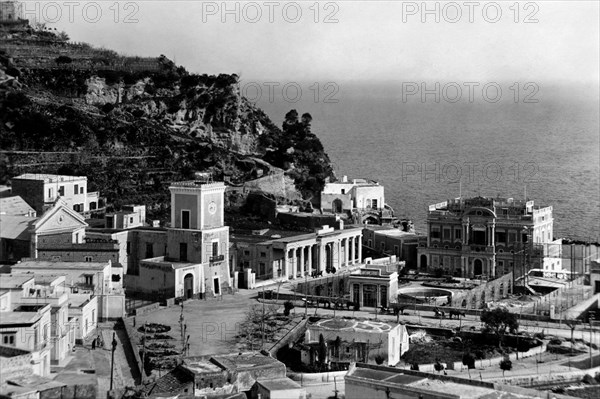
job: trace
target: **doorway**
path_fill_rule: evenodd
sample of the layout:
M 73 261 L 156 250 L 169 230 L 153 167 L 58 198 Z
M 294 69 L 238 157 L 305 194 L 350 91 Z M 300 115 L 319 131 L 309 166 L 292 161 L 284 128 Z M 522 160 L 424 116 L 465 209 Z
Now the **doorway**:
M 193 298 L 193 274 L 189 273 L 184 277 L 184 295 L 185 299 L 189 299 Z

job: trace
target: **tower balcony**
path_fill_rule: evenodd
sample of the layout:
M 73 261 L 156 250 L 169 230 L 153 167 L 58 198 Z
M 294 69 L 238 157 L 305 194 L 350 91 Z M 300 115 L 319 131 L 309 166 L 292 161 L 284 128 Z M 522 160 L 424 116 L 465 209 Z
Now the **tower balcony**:
M 221 255 L 210 256 L 209 259 L 209 263 L 212 264 L 224 261 L 224 255 L 221 254 Z

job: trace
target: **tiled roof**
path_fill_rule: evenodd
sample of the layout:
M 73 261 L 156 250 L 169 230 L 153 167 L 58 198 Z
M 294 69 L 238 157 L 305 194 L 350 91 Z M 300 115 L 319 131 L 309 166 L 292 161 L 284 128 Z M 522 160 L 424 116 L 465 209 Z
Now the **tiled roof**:
M 6 215 L 17 216 L 21 216 L 30 214 L 31 212 L 35 213 L 35 210 L 24 200 L 19 196 L 11 196 L 13 197 L 0 198 L 0 214 Z
M 147 386 L 145 390 L 147 394 L 152 395 L 160 393 L 170 393 L 174 394 L 181 393 L 189 383 L 193 383 L 194 379 L 190 374 L 178 367 L 161 377 L 153 384 Z
M 0 214 L 0 238 L 11 239 L 24 240 L 28 241 L 30 238 L 28 231 L 38 219 L 33 217 L 4 215 Z

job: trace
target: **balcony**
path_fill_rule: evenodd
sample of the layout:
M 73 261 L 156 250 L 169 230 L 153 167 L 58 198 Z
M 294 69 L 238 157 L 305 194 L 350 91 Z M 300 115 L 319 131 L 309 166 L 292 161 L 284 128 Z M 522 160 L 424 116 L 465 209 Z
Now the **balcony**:
M 472 252 L 491 253 L 495 252 L 494 251 L 494 248 L 491 246 L 482 245 L 470 244 L 467 248 Z
M 224 255 L 217 255 L 209 257 L 209 261 L 211 264 L 224 261 Z

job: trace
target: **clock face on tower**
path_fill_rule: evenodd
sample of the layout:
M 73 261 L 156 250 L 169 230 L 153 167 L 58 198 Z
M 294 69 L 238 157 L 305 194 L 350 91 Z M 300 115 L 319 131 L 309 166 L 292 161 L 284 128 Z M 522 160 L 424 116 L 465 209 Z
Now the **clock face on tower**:
M 211 214 L 215 214 L 217 210 L 217 206 L 215 202 L 213 201 L 214 202 L 210 202 L 208 206 L 208 212 Z

